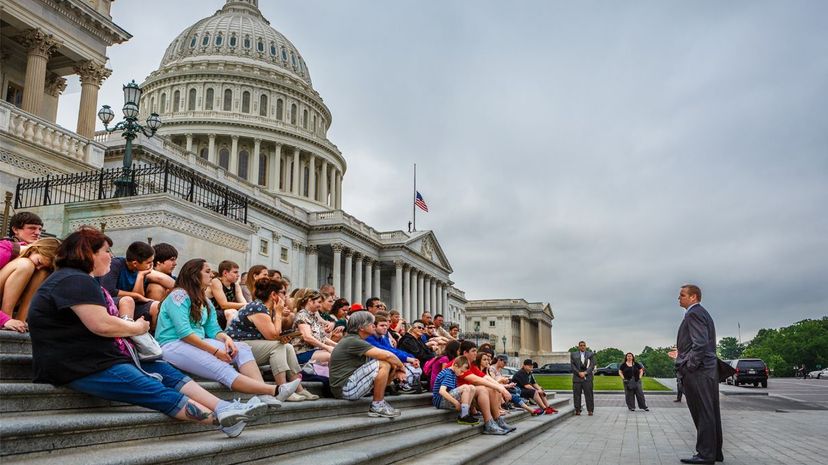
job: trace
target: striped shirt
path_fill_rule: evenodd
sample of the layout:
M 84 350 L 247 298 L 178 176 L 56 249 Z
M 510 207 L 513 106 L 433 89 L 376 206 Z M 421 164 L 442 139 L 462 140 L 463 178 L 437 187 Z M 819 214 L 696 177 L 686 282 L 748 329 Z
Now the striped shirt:
M 447 367 L 438 374 L 433 387 L 433 397 L 432 402 L 435 407 L 439 408 L 443 397 L 440 394 L 440 390 L 441 386 L 445 386 L 449 392 L 450 392 L 457 387 L 457 377 L 451 367 Z

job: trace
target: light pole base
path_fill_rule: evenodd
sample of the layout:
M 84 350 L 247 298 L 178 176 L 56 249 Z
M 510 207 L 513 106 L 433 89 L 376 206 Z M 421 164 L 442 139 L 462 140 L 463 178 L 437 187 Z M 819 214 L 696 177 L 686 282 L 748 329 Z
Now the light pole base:
M 116 187 L 114 195 L 115 198 L 126 197 L 131 197 L 136 195 L 136 183 L 130 179 L 116 179 L 114 183 Z

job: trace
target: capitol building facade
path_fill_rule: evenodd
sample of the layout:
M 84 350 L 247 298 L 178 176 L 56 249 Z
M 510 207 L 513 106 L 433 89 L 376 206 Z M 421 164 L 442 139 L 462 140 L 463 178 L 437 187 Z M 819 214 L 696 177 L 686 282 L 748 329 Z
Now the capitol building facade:
M 111 20 L 111 0 L 9 0 L 2 3 L 0 55 L 0 80 L 4 93 L 0 111 L 0 188 L 14 194 L 14 210 L 34 211 L 43 218 L 48 232 L 61 237 L 83 224 L 101 227 L 116 241 L 115 251 L 122 253 L 131 241 L 169 242 L 178 248 L 182 259 L 202 257 L 214 264 L 227 258 L 246 268 L 256 263 L 280 270 L 297 287 L 315 287 L 330 282 L 348 301 L 359 302 L 378 295 L 411 322 L 423 310 L 439 313 L 467 330 L 465 293 L 453 284 L 451 264 L 433 231 L 379 231 L 342 210 L 343 182 L 348 167 L 345 157 L 327 136 L 333 114 L 313 86 L 308 64 L 298 48 L 271 26 L 259 9 L 257 0 L 227 0 L 222 8 L 183 30 L 160 55 L 160 65 L 142 81 L 138 122 L 157 112 L 163 123 L 155 137 L 138 136 L 132 143 L 134 195 L 118 196 L 113 184 L 127 149 L 122 133 L 95 132 L 99 90 L 112 71 L 106 68 L 106 50 L 132 37 Z M 69 75 L 79 75 L 82 90 L 75 131 L 56 125 L 57 106 Z M 534 353 L 551 352 L 551 336 L 535 338 L 549 344 Z

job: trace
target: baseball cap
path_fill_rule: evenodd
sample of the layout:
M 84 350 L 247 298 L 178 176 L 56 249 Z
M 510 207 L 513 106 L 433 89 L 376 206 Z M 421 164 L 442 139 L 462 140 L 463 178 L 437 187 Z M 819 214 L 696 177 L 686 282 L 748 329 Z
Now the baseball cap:
M 534 362 L 530 359 L 526 359 L 523 361 L 523 365 L 533 365 Z

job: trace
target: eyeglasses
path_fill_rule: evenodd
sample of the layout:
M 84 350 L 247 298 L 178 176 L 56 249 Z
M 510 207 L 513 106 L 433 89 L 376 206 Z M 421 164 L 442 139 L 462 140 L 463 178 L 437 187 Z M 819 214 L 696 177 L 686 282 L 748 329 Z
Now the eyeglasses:
M 418 325 L 414 325 L 413 327 L 412 325 L 412 329 L 423 330 L 426 328 L 423 326 Z

